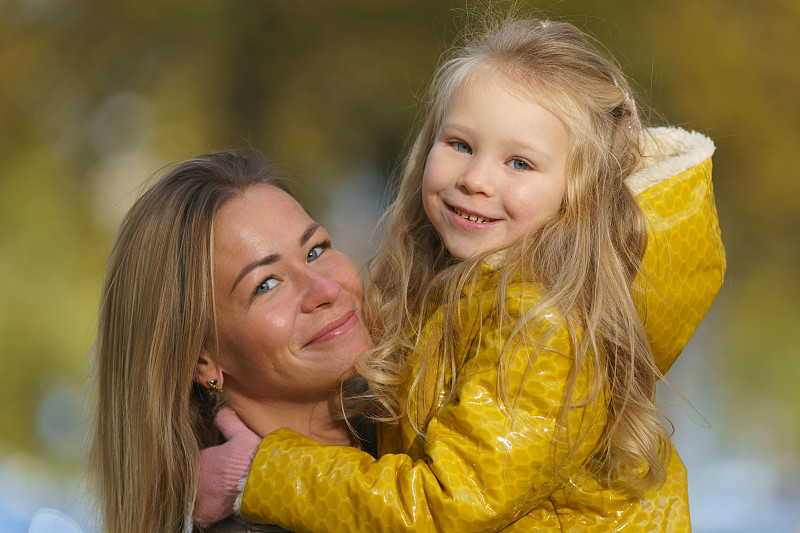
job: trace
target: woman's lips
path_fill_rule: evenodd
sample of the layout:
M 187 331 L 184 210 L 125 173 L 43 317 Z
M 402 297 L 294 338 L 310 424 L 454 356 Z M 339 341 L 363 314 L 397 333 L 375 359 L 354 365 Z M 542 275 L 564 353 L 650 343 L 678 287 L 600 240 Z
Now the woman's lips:
M 304 347 L 322 343 L 341 337 L 358 325 L 359 319 L 354 310 L 350 310 L 337 319 L 329 323 L 316 334 Z

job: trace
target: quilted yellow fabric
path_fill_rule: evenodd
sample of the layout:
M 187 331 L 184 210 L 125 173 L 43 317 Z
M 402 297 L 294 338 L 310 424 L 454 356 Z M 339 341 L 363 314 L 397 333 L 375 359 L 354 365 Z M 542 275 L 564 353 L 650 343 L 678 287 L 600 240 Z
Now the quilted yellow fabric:
M 604 425 L 602 410 L 592 403 L 570 410 L 570 436 L 586 435 L 570 458 L 552 444 L 557 431 L 555 416 L 561 403 L 564 384 L 571 365 L 569 337 L 561 326 L 545 335 L 545 325 L 536 334 L 542 335 L 543 349 L 533 356 L 524 345 L 511 352 L 509 371 L 512 396 L 518 400 L 512 416 L 498 401 L 497 364 L 506 339 L 491 313 L 491 297 L 479 301 L 464 294 L 461 304 L 467 332 L 458 342 L 465 361 L 458 380 L 458 402 L 444 407 L 428 424 L 426 442 L 420 442 L 408 419 L 394 427 L 380 427 L 379 461 L 356 449 L 324 446 L 284 428 L 264 438 L 253 463 L 241 503 L 242 514 L 252 521 L 275 523 L 295 531 L 550 531 L 629 531 L 684 532 L 690 530 L 685 469 L 674 449 L 666 484 L 642 499 L 603 486 L 578 465 L 592 452 Z M 636 192 L 651 225 L 651 238 L 635 294 L 659 367 L 666 371 L 679 354 L 702 319 L 721 284 L 725 263 L 710 183 L 711 160 L 705 160 Z M 506 304 L 512 314 L 539 297 L 530 284 L 510 287 Z M 434 315 L 422 335 L 438 336 L 439 317 Z M 584 390 L 589 371 L 584 368 L 576 390 Z M 411 417 L 422 411 L 413 396 L 410 402 Z M 482 282 L 485 288 L 492 284 L 492 274 L 487 267 Z M 556 483 L 556 470 L 569 478 Z M 410 375 L 401 389 L 408 395 Z M 437 390 L 421 398 L 434 400 Z
M 687 343 L 707 312 L 721 285 L 726 267 L 726 258 L 720 234 L 711 178 L 712 163 L 710 158 L 695 166 L 647 189 L 637 196 L 637 201 L 644 211 L 649 223 L 649 240 L 642 267 L 643 272 L 636 280 L 634 290 L 638 309 L 646 330 L 659 369 L 665 374 Z

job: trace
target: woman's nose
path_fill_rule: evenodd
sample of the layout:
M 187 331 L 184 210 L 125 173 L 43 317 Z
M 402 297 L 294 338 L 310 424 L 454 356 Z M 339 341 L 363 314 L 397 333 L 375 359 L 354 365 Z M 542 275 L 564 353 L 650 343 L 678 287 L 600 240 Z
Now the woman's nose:
M 311 312 L 320 307 L 335 303 L 338 298 L 341 291 L 341 286 L 330 278 L 317 272 L 309 271 L 305 281 L 305 292 L 301 307 L 303 312 Z
M 489 164 L 477 157 L 473 157 L 467 165 L 463 168 L 460 176 L 457 181 L 457 187 L 467 194 L 473 195 L 479 194 L 491 197 L 494 193 L 494 176 Z

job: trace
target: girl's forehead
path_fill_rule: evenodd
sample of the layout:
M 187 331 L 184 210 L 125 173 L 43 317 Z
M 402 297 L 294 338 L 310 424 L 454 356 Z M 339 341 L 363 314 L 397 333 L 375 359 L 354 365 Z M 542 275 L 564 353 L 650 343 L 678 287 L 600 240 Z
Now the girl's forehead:
M 459 83 L 452 86 L 448 94 L 444 95 L 446 99 L 440 110 L 439 125 L 443 123 L 452 105 L 464 92 L 477 89 L 488 93 L 482 96 L 491 101 L 493 91 L 504 91 L 513 95 L 523 103 L 534 103 L 544 108 L 557 118 L 567 130 L 568 137 L 572 137 L 573 127 L 571 127 L 577 113 L 577 105 L 564 89 L 560 90 L 533 74 L 524 75 L 511 68 L 500 65 L 488 64 L 475 69 L 463 78 Z M 572 108 L 572 113 L 566 112 Z
M 553 91 L 544 80 L 531 73 L 524 74 L 519 70 L 494 62 L 490 62 L 475 68 L 464 76 L 459 82 L 452 85 L 449 94 L 444 95 L 446 99 L 445 112 L 456 98 L 464 92 L 479 86 L 490 93 L 497 90 L 504 90 L 518 97 L 523 101 L 534 102 L 548 109 L 554 107 L 552 95 Z M 550 110 L 555 114 L 555 110 Z

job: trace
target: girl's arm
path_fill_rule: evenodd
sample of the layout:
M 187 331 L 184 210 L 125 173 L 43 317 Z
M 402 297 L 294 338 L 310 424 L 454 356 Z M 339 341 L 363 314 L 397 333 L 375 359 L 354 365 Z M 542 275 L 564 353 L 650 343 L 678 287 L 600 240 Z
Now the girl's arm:
M 665 374 L 684 348 L 707 312 L 721 286 L 726 266 L 725 253 L 721 238 L 711 179 L 713 142 L 701 134 L 676 128 L 655 128 L 649 130 L 643 150 L 646 156 L 657 161 L 631 177 L 628 182 L 648 220 L 649 239 L 640 274 L 635 283 L 634 295 L 658 368 Z
M 500 529 L 537 508 L 537 527 L 559 529 L 557 516 L 542 505 L 555 488 L 556 471 L 568 474 L 592 452 L 603 428 L 592 403 L 571 410 L 571 434 L 589 432 L 568 465 L 557 466 L 553 438 L 556 431 L 556 418 L 571 365 L 570 345 L 565 328 L 557 331 L 535 358 L 527 346 L 522 346 L 511 355 L 509 376 L 511 398 L 518 398 L 513 422 L 498 400 L 497 367 L 503 342 L 496 323 L 484 323 L 476 356 L 465 364 L 458 384 L 459 403 L 446 407 L 429 423 L 423 457 L 415 461 L 405 454 L 387 454 L 377 460 L 355 449 L 323 446 L 286 428 L 265 436 L 254 459 L 241 504 L 241 513 L 250 521 L 275 523 L 297 531 L 487 531 Z

